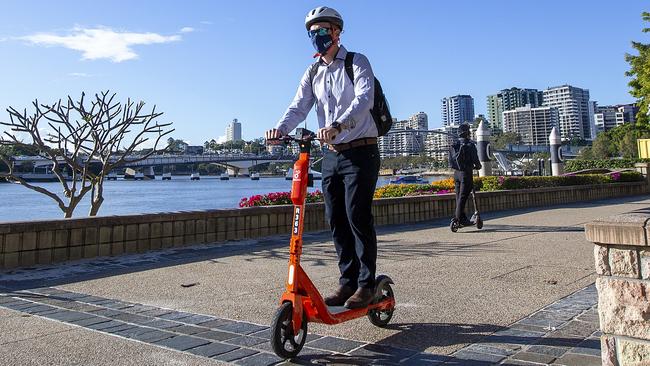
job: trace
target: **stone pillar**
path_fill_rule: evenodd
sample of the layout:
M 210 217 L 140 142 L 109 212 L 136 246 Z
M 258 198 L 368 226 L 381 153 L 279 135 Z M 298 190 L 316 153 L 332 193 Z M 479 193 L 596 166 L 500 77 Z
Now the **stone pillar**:
M 641 365 L 650 360 L 650 249 L 647 233 L 650 228 L 650 213 L 639 211 L 598 220 L 585 226 L 587 239 L 595 243 L 594 253 L 597 278 L 596 285 L 598 292 L 598 306 L 601 331 L 602 364 L 614 366 L 623 365 Z
M 563 168 L 562 156 L 561 147 L 561 139 L 556 127 L 553 127 L 549 137 L 550 152 L 551 158 L 551 168 L 553 176 L 559 176 L 564 173 Z
M 490 148 L 490 140 L 491 132 L 489 128 L 485 124 L 482 120 L 478 126 L 476 133 L 477 141 L 477 147 L 479 160 L 482 166 L 482 167 L 479 171 L 479 176 L 489 176 L 492 174 L 491 169 L 491 162 L 489 158 Z

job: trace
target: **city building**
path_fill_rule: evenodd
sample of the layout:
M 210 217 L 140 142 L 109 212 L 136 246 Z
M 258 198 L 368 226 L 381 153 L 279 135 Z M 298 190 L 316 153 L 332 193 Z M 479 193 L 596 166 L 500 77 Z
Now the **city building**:
M 507 89 L 503 89 L 495 94 L 487 96 L 488 118 L 489 124 L 492 129 L 503 130 L 503 112 L 512 110 L 529 105 L 533 108 L 536 108 L 542 106 L 543 100 L 543 93 L 536 89 L 525 89 L 515 87 Z
M 442 99 L 442 105 L 441 109 L 442 113 L 442 122 L 443 126 L 456 125 L 466 122 L 471 123 L 474 119 L 474 99 L 469 95 L 458 95 L 454 96 L 448 97 Z
M 596 133 L 604 132 L 626 123 L 634 123 L 636 120 L 636 115 L 638 112 L 638 107 L 634 104 L 623 104 L 625 105 L 602 106 L 595 106 L 594 122 Z
M 567 85 L 552 87 L 543 91 L 543 106 L 558 108 L 559 118 L 559 127 L 562 140 L 569 140 L 573 138 L 588 139 L 592 138 L 593 105 L 589 100 L 589 90 Z
M 241 128 L 241 124 L 237 119 L 233 119 L 233 121 L 228 124 L 226 128 L 226 141 L 229 142 L 234 141 L 234 142 L 243 140 L 242 139 Z
M 459 125 L 455 124 L 434 129 L 429 133 L 427 135 L 425 139 L 425 149 L 426 155 L 440 161 L 447 161 L 448 159 L 450 147 L 456 139 L 458 132 Z
M 616 116 L 617 126 L 627 123 L 636 123 L 636 116 L 639 111 L 638 105 L 634 104 L 622 104 L 614 106 L 617 108 L 617 112 Z
M 548 139 L 551 132 L 552 128 L 558 126 L 559 118 L 559 113 L 557 108 L 553 107 L 540 107 L 534 108 L 528 105 L 524 107 L 519 107 L 513 110 L 503 111 L 503 132 L 515 132 L 520 135 L 522 143 L 528 145 L 549 145 Z
M 390 131 L 387 135 L 379 137 L 378 144 L 381 157 L 409 156 L 414 155 L 419 155 L 424 149 L 424 141 L 426 132 L 422 132 L 428 130 L 428 118 L 427 114 L 423 112 L 419 112 L 404 120 L 399 120 L 395 119 Z

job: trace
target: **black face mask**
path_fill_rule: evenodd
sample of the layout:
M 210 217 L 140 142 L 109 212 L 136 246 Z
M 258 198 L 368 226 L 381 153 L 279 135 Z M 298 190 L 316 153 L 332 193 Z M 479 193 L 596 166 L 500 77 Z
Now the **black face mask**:
M 325 55 L 330 48 L 333 44 L 333 40 L 331 34 L 323 35 L 314 34 L 311 38 L 312 43 L 315 49 L 320 56 Z

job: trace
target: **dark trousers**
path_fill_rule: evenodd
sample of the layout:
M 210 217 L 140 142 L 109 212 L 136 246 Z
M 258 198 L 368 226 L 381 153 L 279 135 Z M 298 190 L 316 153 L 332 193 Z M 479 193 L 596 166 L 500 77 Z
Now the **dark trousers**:
M 326 151 L 322 163 L 322 183 L 325 205 L 325 214 L 330 226 L 339 261 L 338 263 L 341 276 L 339 283 L 354 288 L 359 287 L 370 288 L 374 287 L 376 268 L 377 242 L 372 213 L 372 202 L 378 176 L 380 161 L 378 146 L 375 144 L 348 149 L 339 153 L 332 151 Z
M 454 177 L 456 200 L 455 218 L 463 222 L 469 221 L 465 213 L 465 209 L 466 203 L 471 193 L 473 186 L 473 171 L 464 171 L 454 170 Z

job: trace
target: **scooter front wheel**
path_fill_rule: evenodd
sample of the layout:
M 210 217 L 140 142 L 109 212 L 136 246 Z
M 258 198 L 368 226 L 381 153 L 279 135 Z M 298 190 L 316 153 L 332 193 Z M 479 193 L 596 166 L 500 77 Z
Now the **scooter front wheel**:
M 371 323 L 376 326 L 381 327 L 385 327 L 390 321 L 393 315 L 394 308 L 386 310 L 370 310 L 367 315 Z M 390 284 L 390 280 L 382 280 L 378 285 L 376 290 L 377 294 L 374 303 L 377 303 L 388 298 L 394 299 L 394 293 Z
M 302 348 L 306 340 L 307 332 L 307 320 L 303 313 L 302 325 L 298 335 L 294 334 L 292 318 L 293 314 L 292 302 L 284 302 L 278 309 L 275 314 L 271 328 L 271 346 L 276 355 L 284 359 L 292 358 L 298 355 Z
M 482 229 L 483 227 L 483 220 L 479 217 L 481 216 L 477 216 L 476 223 L 477 230 L 478 229 Z

